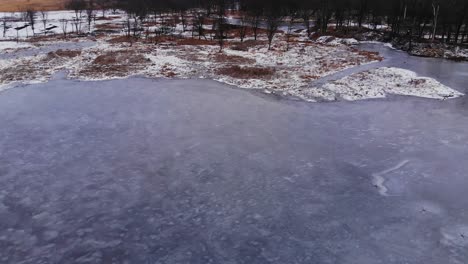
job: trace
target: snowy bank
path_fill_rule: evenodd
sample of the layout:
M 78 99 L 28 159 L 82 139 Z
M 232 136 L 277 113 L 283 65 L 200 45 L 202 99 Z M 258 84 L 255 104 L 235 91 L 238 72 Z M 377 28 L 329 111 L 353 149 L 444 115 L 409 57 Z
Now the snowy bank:
M 326 84 L 321 88 L 337 94 L 342 99 L 350 101 L 377 98 L 384 98 L 388 94 L 414 96 L 441 100 L 463 96 L 463 94 L 444 85 L 434 79 L 425 77 L 420 77 L 414 72 L 405 69 L 384 67 L 351 75 L 331 83 Z

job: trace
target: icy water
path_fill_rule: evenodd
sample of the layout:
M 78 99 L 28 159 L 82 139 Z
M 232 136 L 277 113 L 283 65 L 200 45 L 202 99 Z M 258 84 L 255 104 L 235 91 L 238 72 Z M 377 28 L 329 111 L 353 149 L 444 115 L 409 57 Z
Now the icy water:
M 32 85 L 8 90 L 0 94 L 0 263 L 320 263 L 373 264 L 378 263 L 443 264 L 464 264 L 468 258 L 468 110 L 466 98 L 444 101 L 395 96 L 384 100 L 314 104 L 287 100 L 238 89 L 207 80 L 153 80 L 141 78 L 95 82 L 70 81 L 58 77 L 48 83 Z M 465 79 L 451 80 L 446 65 L 438 79 L 459 89 Z M 435 65 L 413 69 L 439 74 Z

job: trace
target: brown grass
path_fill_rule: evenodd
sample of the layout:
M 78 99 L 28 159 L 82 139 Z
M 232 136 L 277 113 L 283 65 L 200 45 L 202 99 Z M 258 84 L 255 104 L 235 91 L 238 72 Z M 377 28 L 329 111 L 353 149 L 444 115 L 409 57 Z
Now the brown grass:
M 79 75 L 94 76 L 98 75 L 113 76 L 126 76 L 132 71 L 136 70 L 141 69 L 146 66 L 150 62 L 143 55 L 131 50 L 122 50 L 120 51 L 115 51 L 107 52 L 96 57 L 92 63 L 92 64 L 80 71 Z
M 47 55 L 45 58 L 41 60 L 41 63 L 48 63 L 60 58 L 73 58 L 78 56 L 81 55 L 81 51 L 79 50 L 65 50 L 59 49 L 59 50 L 47 53 Z
M 365 51 L 359 50 L 355 48 L 352 48 L 352 51 L 357 53 L 362 56 L 366 57 L 367 59 L 372 60 L 382 61 L 384 58 L 380 56 L 378 52 Z
M 413 79 L 409 81 L 410 86 L 411 85 L 414 85 L 415 87 L 426 83 L 426 80 L 424 79 Z
M 33 43 L 51 41 L 63 40 L 65 39 L 62 34 L 57 35 L 53 34 L 55 35 L 37 35 L 26 40 L 27 41 Z
M 217 73 L 223 75 L 229 76 L 240 79 L 258 79 L 272 76 L 275 72 L 276 71 L 272 68 L 250 67 L 231 66 L 229 67 L 225 67 L 217 70 Z
M 73 58 L 78 56 L 81 55 L 81 50 L 64 50 L 60 49 L 56 51 L 55 54 L 61 57 Z
M 122 36 L 117 36 L 119 37 L 112 38 L 106 41 L 113 44 L 124 43 L 130 42 L 130 41 L 134 42 L 138 39 L 132 37 Z
M 219 44 L 215 41 L 202 39 L 192 38 L 188 38 L 186 39 L 182 39 L 177 41 L 177 45 L 216 45 Z
M 141 54 L 139 54 L 133 51 L 125 50 L 121 50 L 123 51 L 112 51 L 98 56 L 92 63 L 96 65 L 107 66 L 115 64 L 125 65 L 138 64 L 145 64 L 149 61 Z
M 96 21 L 109 21 L 119 19 L 122 17 L 120 16 L 109 16 L 101 17 L 103 16 L 98 16 L 97 18 L 96 16 Z
M 99 30 L 118 30 L 122 29 L 122 26 L 117 24 L 110 23 L 107 23 L 103 24 L 99 24 L 95 25 L 95 28 Z
M 23 11 L 28 8 L 32 8 L 36 10 L 46 10 L 50 11 L 55 10 L 63 10 L 65 6 L 66 0 L 0 0 L 0 11 L 5 12 L 14 12 Z
M 303 79 L 312 80 L 316 80 L 320 78 L 320 76 L 312 75 L 301 75 L 300 77 Z
M 176 73 L 172 71 L 168 65 L 164 65 L 161 70 L 160 72 L 166 77 L 168 78 L 172 78 L 176 76 L 177 75 Z
M 252 64 L 256 62 L 256 60 L 250 58 L 246 58 L 241 56 L 232 55 L 228 55 L 223 53 L 219 53 L 214 56 L 214 60 L 219 63 L 223 63 L 240 64 Z
M 230 48 L 233 50 L 242 51 L 247 51 L 251 48 L 257 46 L 259 46 L 267 44 L 267 43 L 268 42 L 264 41 L 247 40 L 243 42 L 232 43 Z

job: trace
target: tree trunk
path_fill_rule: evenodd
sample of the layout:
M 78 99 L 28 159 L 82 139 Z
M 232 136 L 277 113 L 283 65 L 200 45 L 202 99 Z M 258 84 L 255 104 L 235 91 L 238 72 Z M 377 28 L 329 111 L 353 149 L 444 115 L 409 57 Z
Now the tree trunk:
M 438 4 L 437 7 L 434 3 L 432 4 L 433 10 L 434 21 L 433 24 L 432 41 L 433 42 L 434 42 L 436 35 L 436 31 L 437 27 L 438 19 L 440 8 L 440 7 Z

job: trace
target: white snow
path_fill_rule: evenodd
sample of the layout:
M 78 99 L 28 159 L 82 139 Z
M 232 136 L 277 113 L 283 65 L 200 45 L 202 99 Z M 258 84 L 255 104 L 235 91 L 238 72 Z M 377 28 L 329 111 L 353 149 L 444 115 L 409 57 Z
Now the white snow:
M 45 27 L 43 22 L 41 13 L 37 11 L 34 29 L 34 34 L 31 25 L 17 32 L 14 28 L 30 24 L 22 19 L 23 15 L 21 12 L 8 13 L 0 12 L 0 20 L 6 19 L 8 28 L 3 37 L 3 28 L 1 29 L 0 36 L 0 40 L 11 39 L 25 39 L 34 35 L 36 36 L 43 36 L 46 30 L 44 29 L 56 26 L 54 29 L 47 31 L 47 34 L 62 34 L 63 32 L 61 20 L 67 20 L 68 22 L 66 30 L 69 33 L 73 32 L 75 27 L 72 22 L 76 16 L 75 11 L 55 11 L 45 12 L 47 17 Z M 91 30 L 92 32 L 96 25 L 105 24 L 111 22 L 115 24 L 123 24 L 124 15 L 120 10 L 115 14 L 106 16 L 107 18 L 111 18 L 111 20 L 100 20 L 101 12 L 96 11 L 94 15 L 96 19 L 93 19 Z M 81 25 L 81 32 L 88 32 L 89 28 L 88 27 L 86 13 L 82 12 L 80 21 Z
M 391 49 L 395 49 L 393 50 L 397 49 L 390 43 L 385 43 L 384 46 L 390 48 Z
M 342 45 L 340 44 L 349 45 L 356 45 L 360 42 L 353 38 L 338 38 L 331 36 L 321 36 L 315 41 L 318 43 L 326 44 L 327 43 L 331 45 Z
M 420 77 L 414 72 L 408 70 L 397 68 L 390 68 L 384 67 L 351 75 L 331 83 L 325 84 L 323 88 L 337 94 L 345 100 L 357 100 L 377 98 L 384 98 L 388 94 L 415 96 L 436 99 L 443 99 L 459 97 L 463 94 L 444 85 L 434 79 L 425 77 Z
M 30 48 L 34 47 L 34 46 L 28 43 L 23 42 L 5 41 L 0 41 L 0 53 L 1 53 L 7 50 L 11 50 L 23 48 Z

